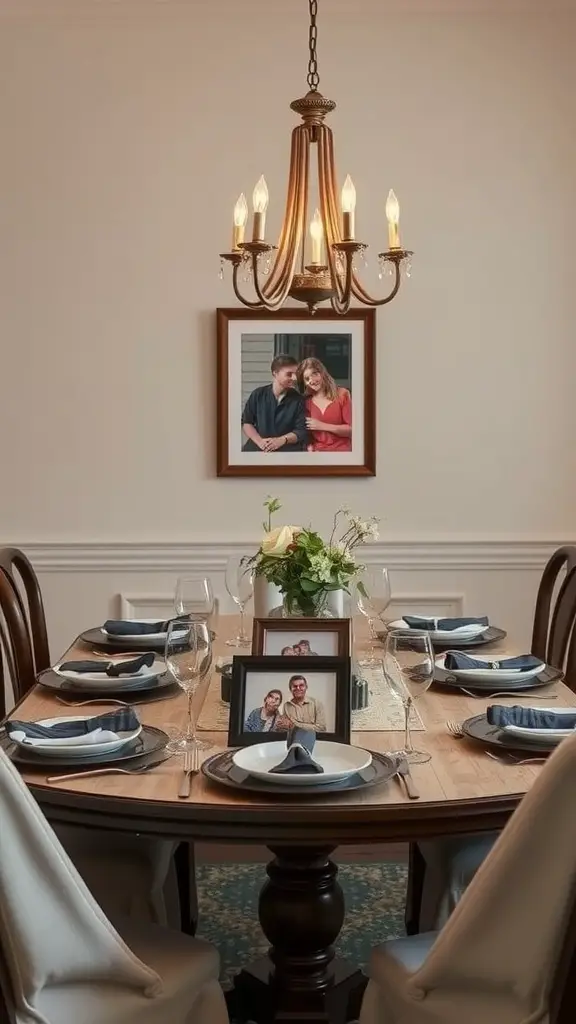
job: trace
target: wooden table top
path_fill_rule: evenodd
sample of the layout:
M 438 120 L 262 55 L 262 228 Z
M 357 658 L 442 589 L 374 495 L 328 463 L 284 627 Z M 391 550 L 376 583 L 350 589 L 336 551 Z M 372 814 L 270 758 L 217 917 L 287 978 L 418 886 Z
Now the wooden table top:
M 398 779 L 361 791 L 310 799 L 285 799 L 241 794 L 209 782 L 201 773 L 193 779 L 189 800 L 177 799 L 182 761 L 174 757 L 144 776 L 106 776 L 48 785 L 45 772 L 27 771 L 23 775 L 51 820 L 103 825 L 110 828 L 187 838 L 219 840 L 230 842 L 330 842 L 347 843 L 408 840 L 452 832 L 478 831 L 502 826 L 540 769 L 540 765 L 504 765 L 489 757 L 480 745 L 453 737 L 446 728 L 446 720 L 460 721 L 483 710 L 490 701 L 431 689 L 416 703 L 427 730 L 413 733 L 416 745 L 431 752 L 431 761 L 411 768 L 421 798 L 410 802 Z M 183 726 L 186 719 L 186 696 L 181 694 L 174 698 L 137 707 L 141 722 L 162 728 L 169 724 Z M 66 712 L 54 693 L 38 686 L 18 705 L 17 718 L 32 720 Z M 402 747 L 403 735 L 388 731 L 352 733 L 352 742 L 380 753 Z M 215 656 L 233 654 L 236 649 L 224 645 L 236 624 L 235 617 L 220 617 Z M 576 706 L 576 696 L 563 683 L 538 689 L 538 694 L 556 694 L 558 706 Z M 480 649 L 498 655 L 518 653 L 509 640 Z M 202 738 L 213 742 L 214 751 L 226 748 L 226 733 L 202 733 Z M 76 642 L 66 655 L 86 654 L 86 647 Z M 196 698 L 202 702 L 210 681 L 206 682 Z M 83 710 L 95 714 L 106 709 L 93 705 Z M 523 703 L 518 699 L 498 698 L 498 703 Z

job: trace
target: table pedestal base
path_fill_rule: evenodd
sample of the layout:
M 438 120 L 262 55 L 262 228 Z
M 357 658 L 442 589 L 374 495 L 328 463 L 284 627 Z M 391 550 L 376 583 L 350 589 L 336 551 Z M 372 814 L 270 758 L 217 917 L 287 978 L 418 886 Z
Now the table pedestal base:
M 337 866 L 328 858 L 334 847 L 312 849 L 291 847 L 270 847 L 275 858 L 267 866 L 268 879 L 261 892 L 259 902 L 259 918 L 262 929 L 271 946 L 268 957 L 242 970 L 236 979 L 230 1007 L 241 1020 L 251 1020 L 259 1024 L 344 1024 L 358 1016 L 361 997 L 366 981 L 361 971 L 346 962 L 335 959 L 333 945 L 339 935 L 344 919 L 344 902 L 342 890 L 337 881 Z

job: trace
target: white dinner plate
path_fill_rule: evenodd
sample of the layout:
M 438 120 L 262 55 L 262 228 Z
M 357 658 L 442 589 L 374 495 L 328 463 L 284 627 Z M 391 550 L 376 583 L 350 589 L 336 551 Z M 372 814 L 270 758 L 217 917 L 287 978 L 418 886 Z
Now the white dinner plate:
M 82 743 L 80 736 L 77 743 L 71 743 L 70 739 L 58 741 L 41 738 L 32 741 L 24 742 L 24 734 L 12 733 L 9 737 L 17 746 L 40 753 L 44 756 L 52 756 L 61 758 L 63 755 L 73 757 L 77 756 L 96 755 L 113 752 L 120 749 L 126 744 L 137 738 L 142 730 L 142 723 L 136 728 L 129 731 L 118 732 L 115 738 L 100 742 Z M 38 725 L 49 726 L 57 722 L 67 722 L 85 720 L 86 716 L 60 716 L 38 721 Z
M 122 689 L 123 684 L 128 683 L 132 684 L 136 682 L 144 686 L 151 683 L 166 672 L 165 660 L 157 657 L 151 666 L 145 666 L 138 672 L 130 674 L 125 673 L 118 676 L 109 676 L 104 672 L 81 673 L 67 670 L 63 671 L 59 664 L 52 669 L 57 675 L 75 684 L 75 688 L 80 688 L 101 690 L 108 686 L 117 690 Z M 106 664 L 104 658 L 102 664 Z
M 450 640 L 450 638 L 459 639 L 471 639 L 475 637 L 480 636 L 490 628 L 489 625 L 473 624 L 462 626 L 452 630 L 428 630 L 418 627 L 411 628 L 403 619 L 399 619 L 392 622 L 388 623 L 388 630 L 394 629 L 395 630 L 405 631 L 407 635 L 418 631 L 427 632 L 432 640 L 443 641 Z
M 435 657 L 436 672 L 435 677 L 439 683 L 443 677 L 454 678 L 472 684 L 476 687 L 485 686 L 490 689 L 501 683 L 511 682 L 527 682 L 542 672 L 546 667 L 545 663 L 541 663 L 537 666 L 524 671 L 517 669 L 493 669 L 489 667 L 492 662 L 487 659 L 482 659 L 475 656 L 475 660 L 481 660 L 485 662 L 486 668 L 462 669 L 445 669 L 445 660 L 447 652 Z
M 233 763 L 256 778 L 263 779 L 270 784 L 297 786 L 319 785 L 334 782 L 349 776 L 368 767 L 372 761 L 372 755 L 364 749 L 331 741 L 316 741 L 312 755 L 313 760 L 325 768 L 323 773 L 298 774 L 290 773 L 273 774 L 270 770 L 280 764 L 287 754 L 286 741 L 273 741 L 244 747 L 233 755 Z
M 575 729 L 544 729 L 528 728 L 510 725 L 504 727 L 502 731 L 507 735 L 516 738 L 530 741 L 536 745 L 541 744 L 559 743 L 562 740 L 574 734 Z M 574 713 L 575 707 L 563 708 L 549 708 L 539 708 L 536 710 L 547 712 L 554 712 L 559 714 Z
M 116 643 L 120 644 L 125 643 L 130 646 L 141 647 L 145 647 L 151 642 L 166 640 L 168 633 L 164 631 L 156 633 L 138 634 L 122 634 L 110 633 L 103 627 L 99 628 L 104 637 Z M 157 622 L 158 618 L 141 618 L 139 619 L 130 621 L 148 625 Z M 186 634 L 186 629 L 182 629 L 182 634 Z

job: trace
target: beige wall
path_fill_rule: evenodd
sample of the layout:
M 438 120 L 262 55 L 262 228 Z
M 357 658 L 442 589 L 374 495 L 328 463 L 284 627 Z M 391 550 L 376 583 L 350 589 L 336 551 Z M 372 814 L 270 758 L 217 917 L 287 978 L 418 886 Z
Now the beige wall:
M 233 202 L 265 172 L 271 195 L 269 229 L 277 231 L 284 202 L 292 100 L 304 92 L 308 17 L 304 0 L 221 0 L 217 2 L 130 0 L 0 0 L 0 185 L 1 391 L 0 412 L 0 539 L 39 546 L 40 562 L 60 557 L 58 573 L 73 561 L 72 603 L 76 608 L 84 544 L 159 543 L 205 547 L 255 538 L 263 496 L 271 490 L 283 499 L 289 521 L 311 516 L 323 528 L 339 500 L 383 517 L 384 541 L 398 554 L 409 544 L 465 543 L 473 572 L 475 545 L 483 540 L 503 544 L 504 564 L 515 543 L 531 544 L 531 573 L 547 542 L 575 537 L 574 286 L 576 266 L 576 82 L 574 5 L 509 2 L 456 4 L 329 0 L 320 3 L 320 88 L 339 104 L 333 117 L 340 179 L 350 171 L 358 191 L 357 228 L 375 253 L 384 240 L 386 191 L 393 185 L 402 203 L 402 238 L 417 251 L 412 279 L 378 320 L 378 471 L 376 479 L 355 481 L 217 480 L 214 474 L 214 308 L 232 304 L 231 287 L 218 279 L 218 252 L 229 243 Z M 109 596 L 126 586 L 116 573 L 107 584 Z M 427 591 L 442 593 L 445 585 L 427 578 Z

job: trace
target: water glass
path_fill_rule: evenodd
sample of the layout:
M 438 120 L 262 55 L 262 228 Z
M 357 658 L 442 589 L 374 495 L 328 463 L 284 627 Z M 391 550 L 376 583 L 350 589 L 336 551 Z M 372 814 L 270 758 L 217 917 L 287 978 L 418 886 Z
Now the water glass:
M 359 611 L 368 621 L 370 636 L 369 657 L 367 661 L 361 661 L 360 664 L 373 664 L 375 660 L 375 642 L 377 638 L 375 626 L 376 622 L 385 627 L 383 616 L 391 601 L 391 589 L 389 575 L 387 568 L 379 566 L 367 565 L 355 583 L 355 593 L 356 603 Z
M 165 657 L 167 669 L 175 681 L 188 696 L 188 717 L 186 729 L 171 739 L 167 746 L 169 753 L 183 754 L 196 749 L 209 749 L 210 745 L 198 739 L 196 733 L 196 718 L 193 712 L 193 699 L 199 687 L 210 671 L 212 664 L 212 647 L 210 631 L 206 622 L 198 621 L 174 622 L 169 625 L 165 648 Z
M 180 616 L 187 615 L 191 620 L 206 621 L 212 616 L 214 609 L 214 594 L 210 578 L 201 574 L 190 574 L 179 577 L 176 584 L 174 604 L 176 614 Z
M 227 592 L 239 609 L 240 613 L 240 623 L 239 630 L 235 638 L 227 641 L 228 645 L 238 647 L 251 647 L 251 639 L 246 633 L 244 623 L 246 605 L 253 595 L 254 585 L 254 575 L 252 566 L 248 564 L 248 556 L 231 556 L 227 561 L 225 583 Z
M 432 682 L 434 673 L 434 653 L 430 636 L 428 632 L 412 630 L 408 631 L 391 630 L 386 637 L 383 663 L 385 676 L 392 689 L 400 698 L 404 707 L 405 721 L 404 748 L 401 752 L 410 763 L 426 763 L 432 757 L 428 752 L 415 750 L 412 743 L 410 728 L 410 717 L 413 704 L 420 696 L 428 690 Z

